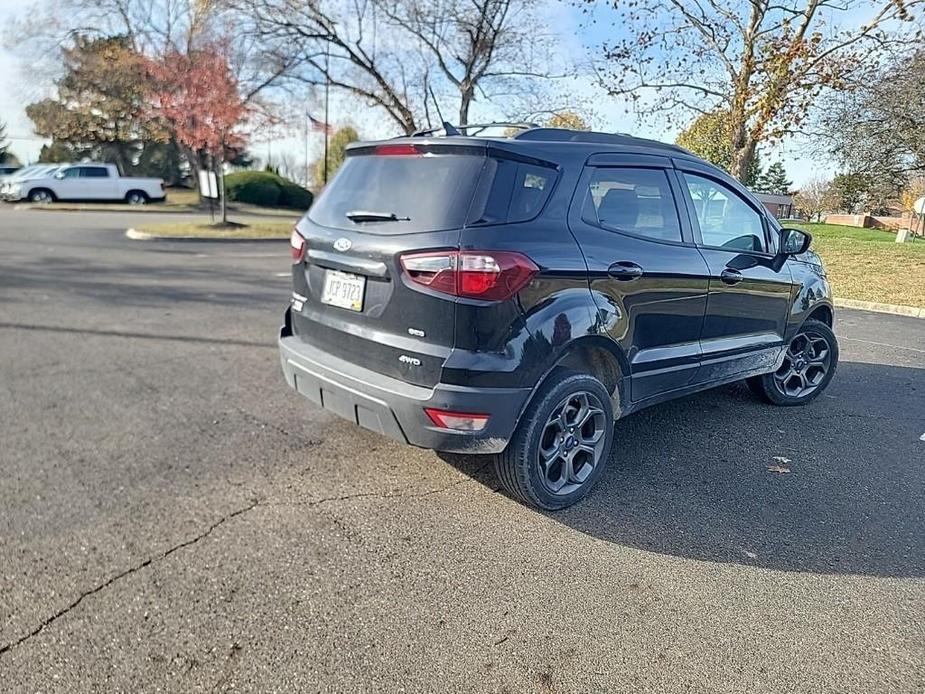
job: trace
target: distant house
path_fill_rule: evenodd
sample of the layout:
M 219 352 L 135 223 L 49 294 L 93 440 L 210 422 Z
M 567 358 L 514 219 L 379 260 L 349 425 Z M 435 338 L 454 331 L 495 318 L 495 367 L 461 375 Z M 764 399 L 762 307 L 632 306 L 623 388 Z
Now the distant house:
M 787 218 L 791 218 L 794 211 L 792 195 L 774 195 L 762 193 L 753 193 L 758 200 L 778 219 Z

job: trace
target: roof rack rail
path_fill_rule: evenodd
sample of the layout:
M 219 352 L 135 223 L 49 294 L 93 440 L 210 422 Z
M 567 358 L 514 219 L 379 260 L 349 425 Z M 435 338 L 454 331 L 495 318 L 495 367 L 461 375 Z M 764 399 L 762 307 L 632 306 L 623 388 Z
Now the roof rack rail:
M 461 134 L 475 136 L 490 128 L 501 127 L 522 130 L 524 131 L 541 127 L 537 124 L 529 122 L 496 122 L 460 125 L 454 126 L 445 121 L 440 127 L 415 131 L 411 137 L 422 137 L 437 134 L 448 136 L 457 135 Z
M 519 140 L 538 141 L 557 141 L 608 144 L 622 146 L 642 146 L 661 149 L 686 154 L 691 154 L 685 149 L 676 145 L 646 138 L 642 138 L 623 133 L 607 133 L 592 131 L 582 131 L 563 128 L 552 128 L 542 127 L 520 133 L 514 137 Z

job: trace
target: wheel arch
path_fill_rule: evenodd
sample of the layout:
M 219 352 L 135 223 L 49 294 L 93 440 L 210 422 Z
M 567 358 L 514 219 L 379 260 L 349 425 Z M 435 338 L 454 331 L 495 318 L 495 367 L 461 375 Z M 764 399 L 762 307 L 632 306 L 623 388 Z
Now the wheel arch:
M 555 356 L 535 385 L 530 397 L 524 405 L 524 410 L 547 381 L 557 372 L 564 369 L 592 375 L 603 383 L 606 390 L 610 393 L 615 418 L 619 417 L 621 410 L 621 403 L 626 402 L 624 391 L 624 377 L 629 374 L 629 363 L 619 346 L 611 340 L 598 335 L 587 335 L 575 339 L 566 344 Z

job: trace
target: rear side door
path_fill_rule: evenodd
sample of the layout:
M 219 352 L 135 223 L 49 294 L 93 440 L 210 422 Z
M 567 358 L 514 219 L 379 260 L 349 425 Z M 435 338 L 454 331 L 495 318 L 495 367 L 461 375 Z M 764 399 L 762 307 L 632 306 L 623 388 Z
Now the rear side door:
M 112 176 L 108 167 L 100 166 L 81 166 L 80 173 L 81 198 L 89 200 L 112 200 L 119 197 L 117 189 L 117 179 Z
M 783 341 L 792 293 L 792 279 L 789 267 L 777 253 L 776 239 L 767 225 L 764 212 L 759 205 L 707 167 L 679 163 L 677 176 L 684 195 L 692 227 L 700 250 L 709 268 L 709 296 L 701 338 L 703 364 L 698 380 L 706 383 L 738 374 L 773 369 Z
M 593 155 L 582 177 L 570 211 L 569 223 L 586 259 L 591 290 L 599 311 L 600 331 L 619 343 L 630 365 L 631 398 L 636 403 L 693 383 L 701 361 L 700 334 L 707 303 L 708 269 L 695 244 L 687 215 L 679 213 L 677 182 L 668 174 L 672 164 L 668 158 L 648 155 L 613 155 Z

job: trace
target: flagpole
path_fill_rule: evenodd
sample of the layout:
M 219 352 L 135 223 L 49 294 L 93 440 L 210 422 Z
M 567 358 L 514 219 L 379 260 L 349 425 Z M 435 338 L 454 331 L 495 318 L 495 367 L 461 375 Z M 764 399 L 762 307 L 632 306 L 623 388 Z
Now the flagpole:
M 329 88 L 330 84 L 329 73 L 329 47 L 326 43 L 325 54 L 325 95 L 324 118 L 324 155 L 323 178 L 323 185 L 326 185 L 328 180 L 328 145 L 330 125 L 329 114 Z
M 309 140 L 310 124 L 308 111 L 305 115 L 304 151 L 305 180 L 305 187 L 309 189 L 310 183 L 309 150 Z

